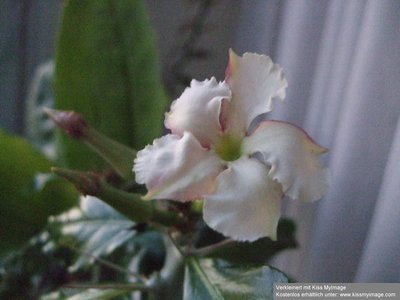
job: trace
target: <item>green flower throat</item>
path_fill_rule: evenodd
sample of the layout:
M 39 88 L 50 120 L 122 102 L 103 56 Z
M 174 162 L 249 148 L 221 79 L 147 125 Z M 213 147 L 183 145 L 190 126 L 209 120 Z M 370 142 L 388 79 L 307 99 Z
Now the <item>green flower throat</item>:
M 240 158 L 242 154 L 242 139 L 237 138 L 230 135 L 224 135 L 217 141 L 215 149 L 216 153 L 222 160 L 227 161 L 234 161 Z

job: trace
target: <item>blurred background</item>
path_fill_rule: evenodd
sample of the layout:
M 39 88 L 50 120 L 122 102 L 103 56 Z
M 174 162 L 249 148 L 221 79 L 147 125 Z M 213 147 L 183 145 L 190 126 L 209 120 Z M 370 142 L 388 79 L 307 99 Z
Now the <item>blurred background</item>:
M 158 52 L 162 65 L 163 81 L 171 101 L 180 94 L 192 77 L 201 80 L 213 76 L 223 80 L 229 47 L 238 53 L 255 52 L 267 54 L 283 67 L 289 83 L 286 102 L 276 103 L 275 110 L 267 118 L 289 121 L 302 127 L 322 146 L 331 148 L 325 159 L 331 173 L 331 184 L 329 192 L 321 201 L 307 205 L 295 203 L 289 199 L 284 199 L 284 215 L 296 219 L 300 248 L 286 251 L 274 259 L 273 264 L 298 280 L 305 282 L 400 282 L 400 50 L 400 0 L 299 0 L 295 1 L 261 0 L 246 1 L 212 0 L 146 0 L 145 3 L 157 35 Z M 62 1 L 48 0 L 1 0 L 0 8 L 0 126 L 10 132 L 23 134 L 30 125 L 25 120 L 26 101 L 36 75 L 45 70 L 42 66 L 54 58 L 54 46 L 61 15 Z

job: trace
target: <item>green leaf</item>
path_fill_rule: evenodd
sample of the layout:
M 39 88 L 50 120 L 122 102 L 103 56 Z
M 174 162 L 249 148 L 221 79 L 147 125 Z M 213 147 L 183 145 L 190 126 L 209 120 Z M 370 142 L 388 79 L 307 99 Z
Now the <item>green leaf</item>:
M 135 237 L 135 245 L 137 250 L 137 254 L 131 259 L 130 264 L 131 268 L 133 268 L 134 272 L 139 274 L 143 274 L 146 276 L 150 276 L 153 272 L 160 271 L 164 264 L 166 251 L 164 242 L 163 237 L 161 233 L 157 231 L 147 231 L 136 236 Z
M 33 78 L 26 103 L 25 118 L 25 123 L 29 126 L 26 126 L 24 135 L 27 137 L 28 141 L 48 157 L 52 159 L 56 159 L 56 145 L 55 124 L 42 112 L 45 107 L 50 108 L 54 107 L 53 75 L 54 71 L 54 61 L 50 61 L 41 65 L 35 70 L 35 74 Z
M 60 34 L 57 47 L 55 77 L 56 108 L 74 110 L 82 114 L 93 127 L 108 136 L 135 149 L 141 148 L 160 135 L 162 126 L 161 120 L 166 100 L 159 78 L 158 63 L 154 43 L 154 35 L 142 1 L 134 0 L 113 1 L 109 0 L 70 0 L 65 5 Z M 86 169 L 96 167 L 103 167 L 104 163 L 78 142 L 62 136 L 64 157 L 69 168 Z
M 75 295 L 71 297 L 66 298 L 66 300 L 100 300 L 115 299 L 115 297 L 125 295 L 130 292 L 129 290 L 117 289 L 111 289 L 101 290 L 91 289 Z
M 184 292 L 183 300 L 229 299 L 233 300 L 237 299 L 240 300 L 273 299 L 273 291 L 274 283 L 280 282 L 284 283 L 288 282 L 288 278 L 284 274 L 277 270 L 267 266 L 257 267 L 253 267 L 238 265 L 233 265 L 221 260 L 188 258 L 185 271 Z
M 47 176 L 39 173 L 45 173 L 49 171 L 51 166 L 51 162 L 37 151 L 31 145 L 21 138 L 7 134 L 0 130 L 0 167 L 1 171 L 0 188 L 0 234 L 1 238 L 0 253 L 22 245 L 28 239 L 41 230 L 46 223 L 49 215 L 58 214 L 67 208 L 71 207 L 76 201 L 76 193 L 72 185 L 64 181 Z
M 94 257 L 98 257 L 105 256 L 111 253 L 116 249 L 129 241 L 135 235 L 135 231 L 132 228 L 134 223 L 123 216 L 106 204 L 93 197 L 87 197 L 81 200 L 80 208 L 74 208 L 67 212 L 59 216 L 50 218 L 51 227 L 56 227 L 62 235 L 71 236 L 79 242 L 78 248 L 83 252 L 80 257 L 71 268 L 71 270 L 76 270 L 94 263 Z
M 99 300 L 116 299 L 116 297 L 126 295 L 130 292 L 129 290 L 117 289 L 106 289 L 102 290 L 98 289 L 91 289 L 76 293 L 72 296 L 67 296 L 64 292 L 60 291 L 54 292 L 50 294 L 41 297 L 40 300 Z
M 64 300 L 68 297 L 61 291 L 56 291 L 48 294 L 44 295 L 40 297 L 40 300 Z
M 278 227 L 278 236 L 277 241 L 273 241 L 269 238 L 263 238 L 251 243 L 247 242 L 236 242 L 230 243 L 211 251 L 205 255 L 206 257 L 221 258 L 233 262 L 253 264 L 264 264 L 275 255 L 279 252 L 288 249 L 297 248 L 297 243 L 295 237 L 295 232 L 296 230 L 295 225 L 292 220 L 286 219 L 280 219 Z
M 10 253 L 0 262 L 0 299 L 38 299 L 39 295 L 58 288 L 63 285 L 72 280 L 67 268 L 74 254 L 70 249 L 55 244 L 48 232 L 44 231 L 30 240 L 19 249 Z

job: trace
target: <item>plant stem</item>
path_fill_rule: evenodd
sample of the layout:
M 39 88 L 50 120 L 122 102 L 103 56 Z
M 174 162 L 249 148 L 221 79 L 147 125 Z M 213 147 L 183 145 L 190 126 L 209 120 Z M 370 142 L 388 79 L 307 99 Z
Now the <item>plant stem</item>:
M 235 243 L 235 241 L 231 239 L 226 239 L 222 241 L 215 244 L 197 249 L 192 250 L 190 253 L 191 255 L 196 256 L 206 256 L 211 254 L 216 251 L 221 249 L 231 244 Z
M 129 181 L 134 180 L 131 166 L 136 155 L 136 151 L 110 138 L 99 132 L 89 125 L 82 115 L 73 111 L 64 111 L 46 108 L 43 111 L 54 121 L 54 123 L 68 135 L 73 138 L 83 142 L 90 148 L 98 154 L 113 167 L 116 172 L 123 178 Z
M 141 200 L 141 195 L 125 192 L 114 187 L 109 184 L 97 174 L 92 172 L 84 172 L 53 167 L 52 171 L 58 175 L 63 177 L 74 184 L 78 191 L 85 195 L 90 195 L 99 198 L 130 219 L 136 222 L 149 222 L 158 224 L 169 227 L 170 226 L 183 226 L 184 222 L 183 218 L 175 212 L 160 209 L 156 207 L 154 202 Z
M 84 250 L 78 248 L 66 243 L 60 243 L 63 245 L 67 247 L 76 252 L 93 259 L 99 263 L 113 270 L 123 274 L 134 277 L 142 282 L 144 282 L 147 280 L 141 275 L 133 272 L 129 270 L 125 269 L 120 266 L 113 263 L 109 261 L 96 256 Z
M 84 139 L 84 143 L 97 153 L 112 166 L 121 177 L 127 180 L 134 180 L 132 169 L 133 160 L 136 155 L 136 151 L 124 145 L 113 140 L 102 134 L 93 128 L 89 126 L 86 132 L 86 138 Z

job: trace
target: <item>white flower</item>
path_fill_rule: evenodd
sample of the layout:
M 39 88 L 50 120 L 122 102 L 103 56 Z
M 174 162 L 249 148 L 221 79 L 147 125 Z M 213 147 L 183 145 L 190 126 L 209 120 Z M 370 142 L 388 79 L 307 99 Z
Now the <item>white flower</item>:
M 146 184 L 148 190 L 147 199 L 172 199 L 180 201 L 187 201 L 204 198 L 204 220 L 213 229 L 236 240 L 251 241 L 267 236 L 275 240 L 277 225 L 280 215 L 280 202 L 284 194 L 301 201 L 313 201 L 322 197 L 327 187 L 327 170 L 320 166 L 319 156 L 327 151 L 318 145 L 301 129 L 288 123 L 276 121 L 262 121 L 249 133 L 249 126 L 258 115 L 271 111 L 273 98 L 284 99 L 287 82 L 280 67 L 272 62 L 268 56 L 246 53 L 241 58 L 231 51 L 225 81 L 219 82 L 214 78 L 201 82 L 194 80 L 178 99 L 173 102 L 170 111 L 166 114 L 165 125 L 172 133 L 155 140 L 153 144 L 139 151 L 134 162 L 137 183 Z

